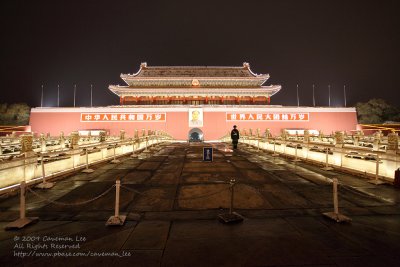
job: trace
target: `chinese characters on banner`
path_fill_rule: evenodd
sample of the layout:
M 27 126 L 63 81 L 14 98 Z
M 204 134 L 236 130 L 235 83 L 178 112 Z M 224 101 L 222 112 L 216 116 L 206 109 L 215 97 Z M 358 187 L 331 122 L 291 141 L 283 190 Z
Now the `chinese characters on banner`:
M 166 122 L 166 113 L 81 113 L 81 122 L 147 122 Z
M 226 113 L 226 120 L 229 121 L 309 121 L 309 113 Z

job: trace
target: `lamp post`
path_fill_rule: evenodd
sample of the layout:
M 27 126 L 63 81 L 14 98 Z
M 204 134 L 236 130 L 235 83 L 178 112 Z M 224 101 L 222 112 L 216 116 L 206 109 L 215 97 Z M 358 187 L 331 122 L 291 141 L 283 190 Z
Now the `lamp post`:
M 312 85 L 313 91 L 313 105 L 315 108 L 315 91 L 314 84 Z
M 43 99 L 44 87 L 42 84 L 41 89 L 41 107 L 43 107 Z
M 329 108 L 331 106 L 331 102 L 330 91 L 330 85 L 328 85 L 328 98 Z
M 59 108 L 60 104 L 60 100 L 59 102 L 60 99 L 59 98 L 60 94 L 59 89 L 59 85 L 57 85 L 57 104 Z
M 74 108 L 76 105 L 76 83 L 74 86 Z
M 91 83 L 91 108 L 92 106 L 92 100 L 93 94 L 92 93 L 93 89 L 93 85 Z

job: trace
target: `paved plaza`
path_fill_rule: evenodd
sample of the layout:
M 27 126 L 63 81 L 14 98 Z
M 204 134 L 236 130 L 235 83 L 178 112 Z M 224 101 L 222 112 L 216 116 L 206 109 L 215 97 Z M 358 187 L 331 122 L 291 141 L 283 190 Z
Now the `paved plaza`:
M 55 186 L 48 190 L 35 189 L 27 192 L 27 217 L 39 217 L 39 222 L 20 230 L 4 231 L 5 226 L 19 216 L 19 195 L 0 198 L 0 266 L 249 266 L 400 266 L 400 190 L 390 185 L 372 185 L 364 178 L 335 171 L 324 171 L 318 166 L 281 157 L 273 157 L 269 153 L 241 145 L 237 151 L 231 152 L 225 144 L 214 144 L 214 162 L 202 162 L 202 148 L 212 144 L 167 143 L 148 153 L 140 153 L 137 158 L 128 157 L 120 158 L 120 164 L 100 164 L 93 167 L 95 171 L 89 174 L 79 173 L 57 180 Z M 322 214 L 333 210 L 332 178 L 339 179 L 339 212 L 353 219 L 351 223 L 340 224 L 325 218 Z M 106 220 L 115 213 L 115 179 L 121 179 L 120 213 L 127 216 L 125 226 L 105 226 Z M 234 195 L 234 210 L 245 218 L 243 222 L 234 224 L 224 224 L 218 221 L 218 215 L 229 212 L 231 194 L 229 180 L 235 178 Z

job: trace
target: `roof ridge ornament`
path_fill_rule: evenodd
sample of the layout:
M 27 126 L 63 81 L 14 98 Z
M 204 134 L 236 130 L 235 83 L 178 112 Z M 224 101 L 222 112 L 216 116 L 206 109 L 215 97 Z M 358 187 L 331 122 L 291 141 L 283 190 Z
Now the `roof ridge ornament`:
M 147 68 L 147 62 L 142 62 L 140 66 L 140 68 Z
M 199 86 L 200 84 L 198 80 L 199 79 L 193 79 L 192 82 L 192 86 Z
M 247 62 L 243 62 L 243 67 L 249 69 L 250 69 L 250 64 Z

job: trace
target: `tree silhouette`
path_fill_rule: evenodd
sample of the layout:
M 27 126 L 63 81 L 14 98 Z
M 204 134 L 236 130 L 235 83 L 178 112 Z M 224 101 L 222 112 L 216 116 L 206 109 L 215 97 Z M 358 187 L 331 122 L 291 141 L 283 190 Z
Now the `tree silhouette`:
M 357 103 L 356 106 L 358 117 L 359 124 L 360 123 L 380 124 L 389 121 L 400 121 L 400 113 L 399 109 L 386 103 L 385 100 L 381 99 L 374 98 L 365 103 Z

